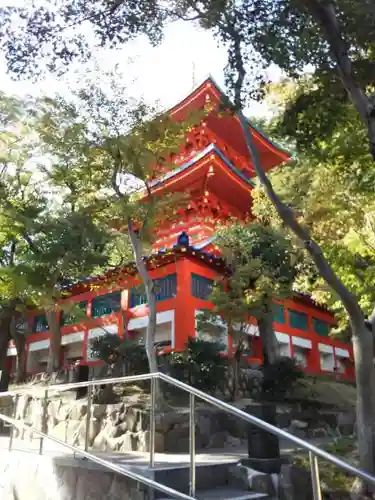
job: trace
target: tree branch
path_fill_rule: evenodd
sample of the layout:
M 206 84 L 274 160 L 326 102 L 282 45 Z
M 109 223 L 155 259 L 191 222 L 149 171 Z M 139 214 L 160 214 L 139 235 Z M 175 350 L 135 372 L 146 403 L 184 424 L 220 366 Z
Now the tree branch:
M 342 82 L 348 94 L 363 122 L 367 127 L 371 153 L 375 160 L 375 107 L 364 91 L 359 85 L 354 75 L 352 60 L 349 55 L 349 45 L 344 40 L 341 34 L 340 26 L 335 12 L 335 8 L 332 1 L 324 2 L 317 0 L 309 0 L 310 8 L 324 31 L 325 36 L 328 42 Z
M 321 248 L 311 237 L 309 231 L 298 222 L 292 209 L 282 202 L 276 193 L 271 182 L 262 168 L 259 155 L 254 143 L 251 130 L 245 117 L 242 112 L 238 112 L 238 116 L 243 130 L 246 143 L 253 161 L 253 167 L 264 189 L 267 196 L 276 208 L 278 214 L 282 220 L 303 243 L 306 250 L 310 255 L 321 275 L 333 290 L 338 294 L 349 314 L 356 317 L 364 315 L 355 297 L 346 287 L 336 274 L 324 256 Z

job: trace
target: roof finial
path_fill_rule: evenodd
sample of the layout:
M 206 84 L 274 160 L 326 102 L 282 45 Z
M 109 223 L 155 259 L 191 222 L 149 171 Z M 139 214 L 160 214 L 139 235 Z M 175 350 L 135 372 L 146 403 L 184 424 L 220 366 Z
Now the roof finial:
M 196 68 L 195 63 L 196 62 L 192 61 L 192 87 L 193 91 L 195 89 L 197 84 L 196 81 Z

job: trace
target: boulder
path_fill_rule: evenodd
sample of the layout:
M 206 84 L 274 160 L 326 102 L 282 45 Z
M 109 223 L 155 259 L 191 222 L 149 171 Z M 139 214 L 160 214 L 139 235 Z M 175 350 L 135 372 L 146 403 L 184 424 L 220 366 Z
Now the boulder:
M 209 446 L 210 449 L 221 449 L 225 447 L 229 437 L 228 433 L 224 431 L 220 432 L 218 432 L 214 434 L 210 437 Z
M 282 464 L 279 479 L 279 490 L 278 498 L 281 500 L 313 500 L 313 496 L 310 472 L 303 468 L 290 464 Z
M 226 448 L 230 448 L 234 450 L 238 450 L 243 449 L 246 444 L 245 445 L 244 441 L 239 438 L 228 435 L 226 440 L 225 445 Z
M 136 434 L 138 443 L 137 446 L 137 451 L 144 452 L 150 452 L 150 431 L 141 431 Z M 164 436 L 156 431 L 155 433 L 155 452 L 161 453 L 164 452 Z
M 89 423 L 89 424 L 88 444 L 90 448 L 93 445 L 94 441 L 100 430 L 100 421 L 94 418 L 92 418 Z M 84 445 L 85 444 L 86 432 L 86 421 L 82 421 L 81 424 L 79 431 L 79 440 L 80 444 Z
M 249 468 L 247 470 L 249 488 L 253 491 L 257 493 L 262 493 L 267 495 L 272 498 L 275 498 L 276 494 L 276 490 L 274 484 L 273 479 L 271 474 L 264 473 L 253 470 Z
M 276 415 L 276 423 L 278 427 L 283 428 L 287 428 L 289 427 L 291 423 L 291 419 L 290 412 L 280 412 L 278 411 Z
M 136 451 L 133 449 L 136 443 L 131 432 L 127 432 L 121 436 L 121 444 L 119 450 L 122 452 Z
M 308 435 L 310 436 L 308 437 L 317 438 L 325 437 L 329 434 L 328 433 L 327 429 L 320 427 L 318 428 L 309 430 Z
M 80 439 L 82 434 L 82 422 L 78 420 L 70 420 L 66 422 L 60 422 L 53 430 L 52 428 L 51 436 L 74 446 L 78 445 L 80 443 Z
M 337 421 L 337 426 L 342 436 L 348 436 L 354 433 L 355 427 L 355 417 L 353 414 L 347 413 L 343 413 L 343 412 L 338 414 Z
M 87 404 L 78 402 L 77 403 L 70 407 L 69 414 L 69 418 L 72 420 L 80 420 L 86 415 L 87 411 Z
M 92 448 L 99 451 L 107 451 L 108 441 L 106 434 L 104 430 L 101 430 L 97 435 L 94 440 L 92 444 Z
M 308 427 L 308 423 L 304 421 L 298 420 L 292 420 L 290 426 L 291 428 L 298 429 L 307 429 Z
M 107 406 L 103 404 L 93 404 L 91 408 L 91 413 L 93 417 L 99 420 L 101 420 L 104 416 L 106 414 Z
M 128 409 L 123 418 L 124 418 L 124 422 L 126 423 L 128 430 L 132 432 L 137 430 L 137 426 L 139 417 L 139 413 L 134 409 L 132 408 L 128 408 Z
M 156 431 L 161 432 L 159 433 L 165 434 L 172 430 L 175 424 L 182 421 L 186 421 L 186 415 L 182 415 L 176 412 L 167 411 L 163 413 L 157 414 L 155 421 Z

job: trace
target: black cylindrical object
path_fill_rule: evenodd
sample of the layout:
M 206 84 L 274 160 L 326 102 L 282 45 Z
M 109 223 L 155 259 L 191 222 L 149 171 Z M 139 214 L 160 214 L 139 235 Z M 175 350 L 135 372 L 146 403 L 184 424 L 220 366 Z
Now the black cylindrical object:
M 0 371 L 0 392 L 7 392 L 9 387 L 10 377 L 10 375 L 9 370 L 5 369 L 1 370 Z
M 77 370 L 76 379 L 77 382 L 85 382 L 89 380 L 89 367 L 86 365 L 77 365 L 75 369 Z M 77 399 L 83 398 L 87 396 L 88 389 L 87 387 L 77 388 Z
M 279 438 L 275 435 L 253 424 L 248 423 L 248 459 L 243 461 L 250 467 L 262 472 L 273 473 L 278 473 L 280 469 L 282 461 L 280 457 L 280 451 Z M 248 412 L 258 418 L 272 425 L 276 426 L 276 410 L 275 405 L 264 403 L 263 404 L 255 405 L 248 408 Z

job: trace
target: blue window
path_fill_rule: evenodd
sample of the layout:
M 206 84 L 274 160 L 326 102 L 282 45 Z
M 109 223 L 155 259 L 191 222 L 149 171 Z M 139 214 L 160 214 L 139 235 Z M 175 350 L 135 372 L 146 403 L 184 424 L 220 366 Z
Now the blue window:
M 95 318 L 105 316 L 111 314 L 111 313 L 120 311 L 121 307 L 121 291 L 117 291 L 115 292 L 109 293 L 105 295 L 96 297 L 92 301 L 92 317 Z
M 191 274 L 191 292 L 192 296 L 196 297 L 196 298 L 204 300 L 208 300 L 213 290 L 213 281 L 207 278 L 200 276 L 196 274 Z
M 278 323 L 283 324 L 285 324 L 286 321 L 285 316 L 285 307 L 279 304 L 275 303 L 273 305 L 273 320 Z
M 41 315 L 36 315 L 33 320 L 32 331 L 34 333 L 38 333 L 40 332 L 49 330 L 48 322 L 45 314 L 39 314 Z
M 289 318 L 290 326 L 297 329 L 304 330 L 308 330 L 308 318 L 307 314 L 300 312 L 298 312 L 293 310 L 289 310 Z
M 172 274 L 165 277 L 154 280 L 154 288 L 156 296 L 156 301 L 161 301 L 173 298 L 177 295 L 177 274 Z M 145 292 L 145 288 L 143 284 L 132 288 L 130 294 L 130 308 L 138 306 L 147 304 L 147 297 Z
M 87 309 L 88 301 L 82 301 L 77 303 L 71 304 L 70 305 L 67 310 L 62 310 L 61 315 L 61 326 L 66 325 L 70 325 L 78 323 L 84 319 L 87 315 Z
M 325 336 L 326 337 L 329 335 L 330 327 L 329 323 L 326 322 L 317 318 L 313 318 L 313 326 L 314 332 L 321 336 Z

